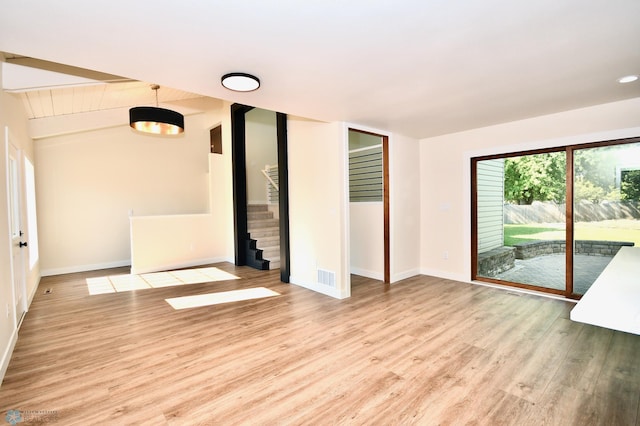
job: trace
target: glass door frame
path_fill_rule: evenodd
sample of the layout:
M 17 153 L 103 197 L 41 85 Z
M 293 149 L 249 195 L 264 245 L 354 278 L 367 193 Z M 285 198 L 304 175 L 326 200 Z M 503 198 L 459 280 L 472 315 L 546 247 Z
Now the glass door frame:
M 617 145 L 640 143 L 640 137 L 627 138 L 571 145 L 535 150 L 521 151 L 475 157 L 471 157 L 471 280 L 515 287 L 563 296 L 567 298 L 579 300 L 582 296 L 574 293 L 574 183 L 575 176 L 574 163 L 574 151 L 579 150 Z M 565 212 L 565 289 L 561 290 L 514 282 L 495 279 L 478 275 L 478 198 L 477 163 L 484 160 L 503 159 L 521 156 L 559 152 L 565 151 L 566 165 L 565 189 L 566 193 Z

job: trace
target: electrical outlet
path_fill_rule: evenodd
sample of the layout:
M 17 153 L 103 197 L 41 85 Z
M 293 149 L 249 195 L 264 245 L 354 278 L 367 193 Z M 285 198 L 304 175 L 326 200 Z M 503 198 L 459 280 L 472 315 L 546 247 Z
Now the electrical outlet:
M 442 256 L 444 260 L 448 260 L 449 256 L 448 251 L 443 251 L 443 252 Z

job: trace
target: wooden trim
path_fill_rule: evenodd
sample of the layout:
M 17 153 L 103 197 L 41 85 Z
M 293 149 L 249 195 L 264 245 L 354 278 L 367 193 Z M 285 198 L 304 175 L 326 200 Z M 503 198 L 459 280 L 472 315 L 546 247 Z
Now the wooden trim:
M 383 148 L 383 186 L 384 190 L 383 199 L 384 221 L 384 283 L 389 285 L 391 280 L 390 275 L 390 189 L 389 156 L 389 140 L 388 136 L 382 136 Z
M 566 276 L 565 281 L 565 296 L 569 297 L 573 295 L 573 280 L 574 276 L 573 271 L 574 236 L 573 207 L 573 192 L 574 165 L 573 163 L 574 157 L 572 148 L 566 147 L 566 161 L 565 214 L 565 272 Z
M 486 277 L 477 277 L 475 280 L 477 281 L 491 283 L 506 286 L 519 288 L 546 293 L 558 295 L 565 296 L 566 292 L 565 290 L 560 290 L 546 287 L 542 287 L 534 285 L 515 282 L 490 278 Z
M 290 279 L 290 240 L 289 217 L 288 151 L 287 124 L 287 115 L 283 113 L 276 113 L 278 156 L 279 201 L 280 254 L 280 276 L 282 282 L 289 283 Z
M 383 135 L 367 131 L 351 128 L 347 130 L 381 138 L 382 142 L 383 160 L 383 241 L 384 262 L 383 281 L 386 284 L 390 284 L 391 280 L 390 255 L 390 194 L 389 139 L 388 135 Z
M 472 157 L 471 162 L 471 280 L 479 280 L 477 275 L 478 271 L 478 244 L 477 229 L 478 225 L 477 222 L 478 218 L 477 209 L 477 162 L 481 160 Z
M 527 151 L 521 151 L 513 152 L 502 154 L 494 154 L 482 156 L 474 157 L 473 156 L 472 160 L 480 161 L 496 159 L 503 159 L 524 156 L 549 153 L 560 152 L 564 151 L 567 147 L 554 147 L 550 148 L 542 149 L 538 149 Z

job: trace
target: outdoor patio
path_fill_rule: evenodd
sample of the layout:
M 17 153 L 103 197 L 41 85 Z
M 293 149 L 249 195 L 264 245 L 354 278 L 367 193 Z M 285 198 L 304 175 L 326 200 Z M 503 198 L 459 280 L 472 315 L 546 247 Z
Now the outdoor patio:
M 564 253 L 539 256 L 524 260 L 515 259 L 515 267 L 493 277 L 502 280 L 534 285 L 547 288 L 564 289 L 565 283 L 565 257 Z M 612 259 L 612 257 L 604 256 L 574 255 L 574 291 L 579 294 L 584 294 Z

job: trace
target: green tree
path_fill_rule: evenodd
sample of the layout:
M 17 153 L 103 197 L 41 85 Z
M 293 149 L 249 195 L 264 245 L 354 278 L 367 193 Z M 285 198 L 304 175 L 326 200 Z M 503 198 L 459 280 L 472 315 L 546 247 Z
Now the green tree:
M 621 177 L 621 197 L 623 200 L 634 201 L 640 201 L 640 168 L 635 170 L 631 170 L 623 171 Z
M 587 200 L 592 202 L 597 203 L 601 201 L 606 198 L 604 189 L 600 187 L 595 185 L 590 181 L 582 179 L 579 179 L 574 182 L 574 200 L 576 201 Z
M 534 201 L 545 201 L 564 202 L 565 196 L 566 156 L 564 152 L 555 152 L 553 153 L 535 154 L 505 159 L 504 172 L 505 179 L 504 194 L 506 201 L 521 204 L 530 204 Z
M 615 153 L 621 149 L 619 146 L 610 146 L 576 151 L 574 157 L 574 168 L 576 192 L 574 196 L 577 201 L 583 199 L 595 202 L 599 202 L 605 198 L 605 194 L 611 193 L 615 186 L 617 157 Z

